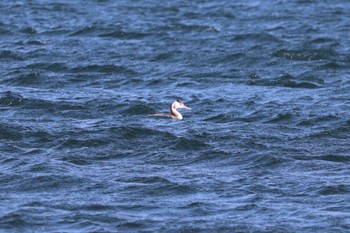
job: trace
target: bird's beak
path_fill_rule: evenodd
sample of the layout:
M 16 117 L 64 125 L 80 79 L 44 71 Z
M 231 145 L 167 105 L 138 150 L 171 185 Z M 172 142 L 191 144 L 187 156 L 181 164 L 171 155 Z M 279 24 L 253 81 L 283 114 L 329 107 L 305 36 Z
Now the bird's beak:
M 183 104 L 183 108 L 187 110 L 191 110 L 192 109 L 188 107 Z

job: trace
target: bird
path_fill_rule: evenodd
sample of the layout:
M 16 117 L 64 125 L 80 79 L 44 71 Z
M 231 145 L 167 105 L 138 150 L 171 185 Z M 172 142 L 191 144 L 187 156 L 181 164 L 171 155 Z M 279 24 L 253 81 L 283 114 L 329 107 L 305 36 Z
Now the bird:
M 166 113 L 161 113 L 153 114 L 152 116 L 170 117 L 174 119 L 182 120 L 183 118 L 182 114 L 176 110 L 178 109 L 182 109 L 191 110 L 191 108 L 187 107 L 183 102 L 177 99 L 171 104 L 170 109 L 170 114 Z

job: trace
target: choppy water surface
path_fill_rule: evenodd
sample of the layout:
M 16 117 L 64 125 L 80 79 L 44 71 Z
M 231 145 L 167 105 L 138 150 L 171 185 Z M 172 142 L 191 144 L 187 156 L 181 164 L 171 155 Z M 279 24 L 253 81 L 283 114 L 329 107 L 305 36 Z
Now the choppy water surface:
M 0 146 L 0 230 L 6 232 L 123 232 L 127 231 L 194 232 L 201 231 L 228 232 L 350 232 L 350 113 L 349 33 L 350 23 L 350 2 L 342 0 L 203 1 L 114 1 L 110 0 L 80 1 L 4 1 L 0 3 Z M 183 111 L 184 121 L 148 116 L 157 112 L 168 111 L 170 103 L 177 98 L 183 100 L 193 111 Z

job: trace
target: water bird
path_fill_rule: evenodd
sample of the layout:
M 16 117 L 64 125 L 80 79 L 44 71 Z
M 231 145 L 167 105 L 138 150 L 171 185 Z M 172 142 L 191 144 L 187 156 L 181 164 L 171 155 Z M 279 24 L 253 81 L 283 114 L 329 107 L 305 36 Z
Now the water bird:
M 191 110 L 191 108 L 187 107 L 184 103 L 177 99 L 171 104 L 170 109 L 170 114 L 166 113 L 163 113 L 153 114 L 153 116 L 170 117 L 175 119 L 182 120 L 183 118 L 182 114 L 176 110 L 178 109 L 182 109 Z

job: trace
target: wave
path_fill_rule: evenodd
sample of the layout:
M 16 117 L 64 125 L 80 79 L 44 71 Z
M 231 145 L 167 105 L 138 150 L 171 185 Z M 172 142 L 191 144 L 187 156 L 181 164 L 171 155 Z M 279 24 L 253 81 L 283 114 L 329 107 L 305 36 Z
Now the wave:
M 17 53 L 13 51 L 9 50 L 2 50 L 4 51 L 0 51 L 0 60 L 4 59 L 4 60 L 8 59 L 21 61 L 25 59 Z
M 255 41 L 260 43 L 263 42 L 267 42 L 271 43 L 272 42 L 279 43 L 283 42 L 281 40 L 271 34 L 267 33 L 247 33 L 243 34 L 239 34 L 235 36 L 234 37 L 232 40 L 233 42 L 242 41 Z
M 208 148 L 208 145 L 200 140 L 194 139 L 190 139 L 182 137 L 180 137 L 175 141 L 175 145 L 173 147 L 174 149 L 179 150 L 198 150 Z
M 317 69 L 321 70 L 326 69 L 326 70 L 331 69 L 331 70 L 334 69 L 343 69 L 348 67 L 347 65 L 343 65 L 338 62 L 336 62 L 332 61 L 317 67 Z
M 148 36 L 152 35 L 152 34 L 141 32 L 129 32 L 122 30 L 115 30 L 113 31 L 104 33 L 97 35 L 100 37 L 109 37 L 117 39 L 142 39 Z
M 329 37 L 318 37 L 313 39 L 309 42 L 312 44 L 333 44 L 337 45 L 340 43 L 337 40 Z
M 131 75 L 135 75 L 137 72 L 125 66 L 111 65 L 112 64 L 102 65 L 97 65 L 95 64 L 93 65 L 79 66 L 72 69 L 71 71 L 75 73 L 87 72 L 88 73 L 92 72 L 105 73 L 127 74 Z
M 143 193 L 150 195 L 181 195 L 191 193 L 193 193 L 195 189 L 190 185 L 179 183 L 181 182 L 172 181 L 163 177 L 155 176 L 146 176 L 142 177 L 134 177 L 130 179 L 122 179 L 121 181 L 127 185 L 124 188 L 124 192 L 133 191 L 136 189 Z
M 163 61 L 172 60 L 172 57 L 173 59 L 175 55 L 176 57 L 177 52 L 175 51 L 170 51 L 172 52 L 167 52 L 158 54 L 153 56 L 154 57 L 149 60 L 152 62 L 156 62 Z
M 284 58 L 292 60 L 301 61 L 319 61 L 324 59 L 328 56 L 333 54 L 326 53 L 322 51 L 312 50 L 292 50 L 282 49 L 274 52 L 273 51 L 273 56 L 278 57 Z
M 54 63 L 36 63 L 30 64 L 24 67 L 24 69 L 32 70 L 36 70 L 34 69 L 50 72 L 68 72 L 69 70 L 69 69 L 65 63 L 56 62 Z
M 0 22 L 0 35 L 4 36 L 7 35 L 13 35 L 11 28 L 5 25 L 4 23 Z
M 132 105 L 132 106 L 127 108 L 126 110 L 122 111 L 122 114 L 135 115 L 149 114 L 153 114 L 157 111 L 155 109 L 147 105 L 143 104 L 135 104 L 137 105 Z
M 37 29 L 33 27 L 32 27 L 28 26 L 30 27 L 25 27 L 21 29 L 21 32 L 24 33 L 32 35 L 37 34 Z
M 141 32 L 134 32 L 126 31 L 120 26 L 108 26 L 110 27 L 95 25 L 90 25 L 92 26 L 87 26 L 77 30 L 76 31 L 71 33 L 70 36 L 90 36 L 106 38 L 125 39 L 142 39 L 151 35 L 153 35 L 152 34 Z
M 29 109 L 43 109 L 56 106 L 55 105 L 55 104 L 56 103 L 45 100 L 32 98 L 25 98 L 21 95 L 15 92 L 8 91 L 6 92 L 0 93 L 0 105 L 7 106 L 20 106 Z
M 174 31 L 193 32 L 200 32 L 217 33 L 221 31 L 215 27 L 216 26 L 197 24 L 186 24 L 178 23 L 176 24 L 170 24 L 165 26 L 159 27 L 158 27 L 154 30 L 159 31 Z
M 78 148 L 91 147 L 95 148 L 107 145 L 114 142 L 114 140 L 108 137 L 103 137 L 99 138 L 95 137 L 97 138 L 90 138 L 84 139 L 72 138 L 64 139 L 57 149 L 63 149 L 72 148 L 70 149 Z
M 26 216 L 25 211 L 23 211 L 17 210 L 19 211 L 15 211 L 7 213 L 3 215 L 1 220 L 0 221 L 1 227 L 2 225 L 1 229 L 6 231 L 10 231 L 14 229 L 29 229 L 32 227 L 33 223 L 33 219 L 29 217 L 29 218 L 24 216 Z
M 20 131 L 23 130 L 20 126 L 18 126 L 11 124 L 7 124 L 1 123 L 0 126 L 0 138 L 1 140 L 10 141 L 18 141 L 22 140 L 24 136 L 23 135 Z
M 231 114 L 218 114 L 218 115 L 211 117 L 205 119 L 205 121 L 209 121 L 217 123 L 224 123 L 231 122 L 237 118 L 233 117 L 235 116 Z
M 46 190 L 46 192 L 53 192 L 57 190 L 69 188 L 69 186 L 74 187 L 79 183 L 84 184 L 86 180 L 75 175 L 61 174 L 51 174 L 47 175 L 41 174 L 43 175 L 33 175 L 24 177 L 20 180 L 13 180 L 13 182 L 18 182 L 17 187 L 17 191 L 28 192 L 35 192 L 39 190 Z M 56 168 L 45 167 L 43 171 L 49 171 Z M 27 174 L 32 174 L 29 170 Z
M 118 127 L 117 129 L 121 130 L 122 131 L 122 135 L 127 138 L 142 138 L 147 139 L 147 137 L 152 136 L 160 136 L 164 139 L 166 140 L 167 139 L 172 140 L 177 137 L 173 134 L 166 131 L 163 131 L 150 128 L 142 127 L 136 127 L 130 126 L 128 127 Z
M 334 114 L 327 114 L 329 115 L 319 116 L 311 116 L 306 119 L 301 120 L 298 124 L 300 126 L 310 126 L 319 125 L 322 123 L 328 123 L 340 120 L 341 118 L 338 116 Z
M 8 91 L 6 92 L 0 93 L 0 106 L 16 106 L 21 105 L 24 101 L 24 97 L 19 94 L 14 92 Z
M 205 150 L 204 152 L 193 158 L 194 159 L 190 162 L 197 165 L 200 164 L 204 164 L 202 165 L 206 166 L 210 163 L 213 163 L 214 166 L 219 166 L 217 167 L 228 165 L 231 159 L 234 159 L 232 153 L 223 150 L 217 149 L 208 149 L 210 150 Z
M 350 162 L 350 156 L 348 155 L 343 155 L 327 154 L 329 155 L 311 156 L 295 156 L 294 159 L 299 160 L 317 160 L 329 162 L 343 163 L 347 163 Z
M 102 30 L 102 29 L 96 26 L 88 26 L 78 29 L 70 34 L 70 36 L 85 36 L 98 35 Z
M 18 76 L 6 79 L 0 83 L 6 84 L 10 84 L 18 86 L 29 86 L 44 85 L 45 79 L 39 72 L 31 72 L 33 73 L 22 74 Z
M 30 45 L 41 46 L 47 45 L 47 42 L 38 40 L 29 40 L 25 42 L 26 45 Z
M 316 78 L 312 76 L 301 76 L 295 77 L 289 74 L 286 74 L 276 78 L 269 78 L 263 79 L 257 76 L 256 76 L 247 82 L 248 85 L 263 86 L 274 86 L 279 87 L 298 88 L 313 89 L 317 88 L 321 88 L 323 83 L 324 83 L 323 79 L 319 78 Z
M 241 122 L 250 123 L 262 121 L 270 116 L 267 112 L 260 110 L 256 110 L 252 112 L 247 112 L 246 114 L 242 115 L 238 113 L 223 113 L 215 115 L 215 116 L 204 119 L 204 121 L 209 121 L 217 123 L 223 123 L 236 122 Z M 250 100 L 245 103 L 248 105 L 254 105 L 256 104 Z
M 326 129 L 322 129 L 309 135 L 310 138 L 327 138 L 331 137 L 335 139 L 348 139 L 348 135 L 350 131 L 350 129 L 349 125 L 345 125 L 347 124 L 343 125 L 339 125 L 334 127 L 327 127 Z
M 290 122 L 293 118 L 293 114 L 289 112 L 285 112 L 287 113 L 281 113 L 274 117 L 270 120 L 265 123 L 283 123 Z
M 346 185 L 341 184 L 339 185 L 330 185 L 321 187 L 317 192 L 317 194 L 324 196 L 335 195 L 345 195 L 350 193 L 350 190 L 348 186 Z

